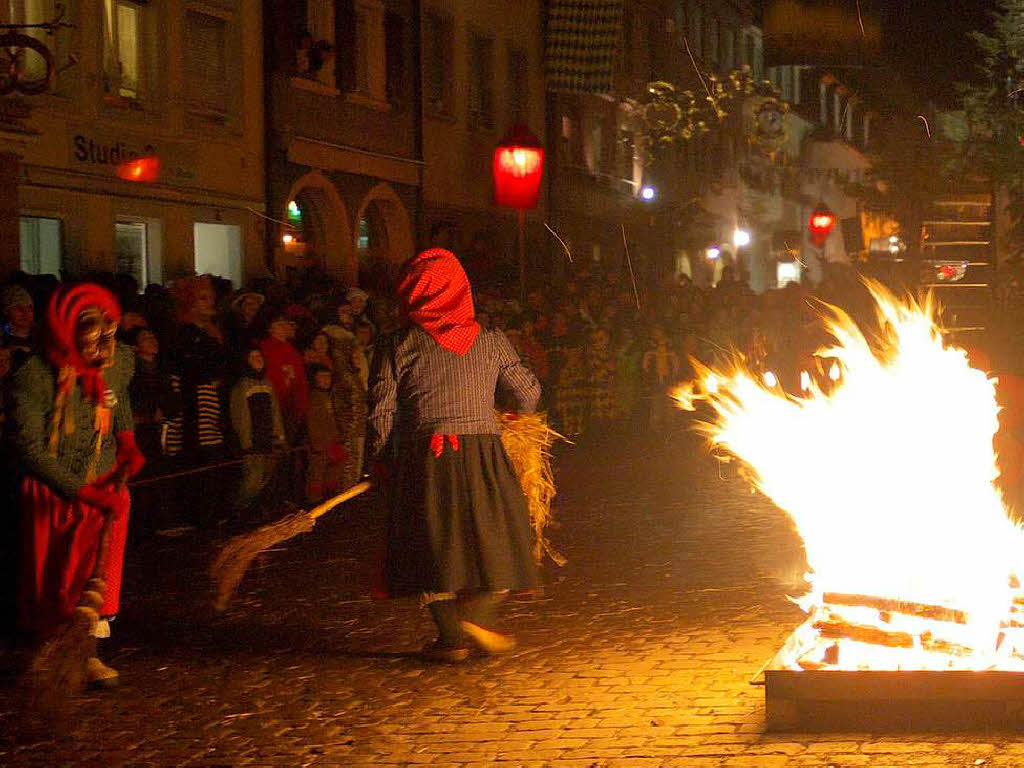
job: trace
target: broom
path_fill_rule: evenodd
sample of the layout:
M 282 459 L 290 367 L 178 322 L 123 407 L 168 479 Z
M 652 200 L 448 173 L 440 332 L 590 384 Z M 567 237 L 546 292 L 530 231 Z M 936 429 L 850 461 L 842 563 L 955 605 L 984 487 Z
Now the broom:
M 39 648 L 29 668 L 29 681 L 37 707 L 46 710 L 52 710 L 69 696 L 82 691 L 88 659 L 96 655 L 96 639 L 94 635 L 99 618 L 99 611 L 104 603 L 106 587 L 103 577 L 106 564 L 113 514 L 107 514 L 101 529 L 94 568 L 71 618 L 57 629 L 53 636 Z
M 214 560 L 210 568 L 210 574 L 215 586 L 214 608 L 220 614 L 225 610 L 241 580 L 253 559 L 262 552 L 280 543 L 313 529 L 317 519 L 337 506 L 367 491 L 373 485 L 368 481 L 364 481 L 325 501 L 312 509 L 300 511 L 248 533 L 237 536 L 228 541 Z

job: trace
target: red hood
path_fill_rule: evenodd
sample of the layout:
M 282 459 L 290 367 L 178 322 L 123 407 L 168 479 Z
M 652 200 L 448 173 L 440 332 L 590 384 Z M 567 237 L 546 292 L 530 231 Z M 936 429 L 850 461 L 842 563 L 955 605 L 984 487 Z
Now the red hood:
M 463 268 L 453 253 L 436 247 L 418 254 L 407 263 L 397 289 L 402 314 L 429 334 L 442 346 L 461 355 L 466 353 L 472 346 L 480 332 L 480 325 L 476 322 L 471 288 Z

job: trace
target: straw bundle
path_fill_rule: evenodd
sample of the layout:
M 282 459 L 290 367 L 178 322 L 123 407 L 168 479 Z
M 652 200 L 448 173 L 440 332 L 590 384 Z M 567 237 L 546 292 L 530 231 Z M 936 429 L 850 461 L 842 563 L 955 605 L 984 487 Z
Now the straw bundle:
M 532 526 L 535 533 L 534 557 L 539 564 L 545 553 L 559 566 L 566 564 L 566 558 L 553 549 L 545 534 L 545 530 L 551 521 L 551 502 L 556 493 L 551 462 L 550 448 L 557 439 L 565 439 L 549 426 L 543 413 L 519 415 L 500 413 L 496 414 L 501 442 L 513 465 L 526 498 Z

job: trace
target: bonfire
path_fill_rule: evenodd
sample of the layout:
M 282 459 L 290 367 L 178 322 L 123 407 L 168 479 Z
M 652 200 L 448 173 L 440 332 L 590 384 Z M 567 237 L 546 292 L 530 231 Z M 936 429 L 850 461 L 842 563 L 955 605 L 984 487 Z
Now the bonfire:
M 840 374 L 824 388 L 806 376 L 799 396 L 785 392 L 776 383 L 750 370 L 739 356 L 721 369 L 696 365 L 697 381 L 675 393 L 682 407 L 692 409 L 695 399 L 708 403 L 715 417 L 700 426 L 712 445 L 740 459 L 752 483 L 792 519 L 804 545 L 809 568 L 806 593 L 792 598 L 808 615 L 777 659 L 783 668 L 858 670 L 1024 670 L 1024 625 L 1019 574 L 1024 575 L 1024 535 L 1011 520 L 995 484 L 998 474 L 992 440 L 998 427 L 994 379 L 970 366 L 966 352 L 947 343 L 936 323 L 932 300 L 898 299 L 878 284 L 867 284 L 877 306 L 877 328 L 866 334 L 843 309 L 823 304 L 823 319 L 833 343 L 816 354 L 839 365 Z

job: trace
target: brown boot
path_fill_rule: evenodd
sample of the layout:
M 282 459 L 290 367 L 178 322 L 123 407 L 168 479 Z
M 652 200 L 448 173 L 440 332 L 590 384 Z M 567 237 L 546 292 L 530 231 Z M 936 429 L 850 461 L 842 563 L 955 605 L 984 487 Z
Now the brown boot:
M 88 659 L 86 666 L 85 680 L 89 688 L 95 690 L 108 690 L 117 687 L 119 680 L 119 674 L 117 670 L 104 664 L 98 657 L 94 656 Z

